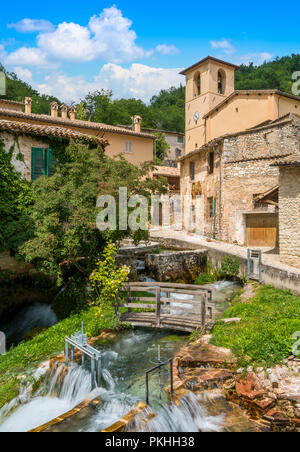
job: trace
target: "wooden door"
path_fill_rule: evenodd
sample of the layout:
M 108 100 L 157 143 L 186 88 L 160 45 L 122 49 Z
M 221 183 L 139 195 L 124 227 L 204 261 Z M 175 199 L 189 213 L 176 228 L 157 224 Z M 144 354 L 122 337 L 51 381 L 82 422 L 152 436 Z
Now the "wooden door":
M 255 246 L 262 247 L 272 247 L 274 248 L 278 246 L 278 214 L 272 214 L 263 213 L 259 214 L 247 215 L 247 221 L 246 219 L 247 229 L 247 246 L 251 247 Z

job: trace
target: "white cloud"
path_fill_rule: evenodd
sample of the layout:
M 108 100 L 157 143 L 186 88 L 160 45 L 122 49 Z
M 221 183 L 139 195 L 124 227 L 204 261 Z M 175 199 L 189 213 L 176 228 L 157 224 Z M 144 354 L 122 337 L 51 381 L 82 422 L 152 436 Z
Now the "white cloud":
M 144 56 L 144 50 L 140 47 L 137 46 L 135 42 L 137 38 L 135 31 L 131 30 L 132 22 L 123 16 L 121 11 L 114 6 L 110 8 L 104 9 L 100 16 L 93 16 L 90 20 L 89 27 L 94 36 L 93 41 L 96 49 L 100 43 L 104 47 L 104 51 L 99 50 L 100 54 L 104 54 L 109 60 L 114 62 L 123 61 L 130 61 Z
M 17 32 L 24 33 L 49 32 L 54 29 L 54 25 L 50 22 L 46 20 L 40 19 L 41 20 L 33 19 L 26 18 L 16 23 L 14 23 L 8 24 L 8 28 L 14 28 Z
M 247 65 L 252 62 L 252 63 L 256 65 L 260 65 L 264 63 L 266 61 L 270 61 L 268 60 L 272 59 L 273 55 L 267 52 L 262 52 L 260 53 L 251 53 L 244 55 L 240 57 L 240 62 L 241 64 L 245 64 Z
M 48 75 L 43 82 L 36 87 L 41 92 L 47 94 L 54 95 L 68 103 L 79 100 L 85 96 L 87 92 L 102 89 L 112 89 L 113 93 L 116 98 L 128 98 L 133 97 L 141 99 L 148 103 L 152 96 L 157 93 L 162 89 L 167 89 L 173 86 L 179 86 L 183 81 L 179 73 L 182 69 L 171 69 L 155 68 L 140 64 L 133 64 L 128 69 L 114 63 L 110 63 L 103 66 L 97 76 L 90 82 L 86 80 L 84 76 L 71 77 L 63 73 Z
M 223 38 L 219 41 L 210 40 L 210 44 L 213 49 L 219 49 L 223 50 L 226 55 L 230 55 L 234 53 L 236 50 L 236 48 L 231 44 L 230 40 Z
M 16 24 L 8 25 L 19 30 L 40 30 L 37 39 L 37 47 L 28 48 L 22 47 L 10 54 L 7 59 L 6 64 L 11 65 L 23 65 L 45 66 L 52 61 L 57 63 L 70 62 L 77 62 L 81 63 L 93 61 L 100 59 L 113 63 L 129 62 L 142 58 L 150 57 L 155 51 L 167 55 L 178 53 L 176 47 L 172 45 L 161 44 L 154 49 L 146 50 L 136 44 L 137 36 L 132 28 L 132 21 L 122 15 L 122 11 L 115 6 L 103 9 L 102 13 L 91 17 L 86 27 L 72 22 L 63 22 L 55 28 L 50 22 L 44 21 L 34 21 L 30 19 L 26 19 Z
M 20 66 L 15 66 L 13 70 L 14 70 L 15 74 L 22 80 L 26 82 L 32 82 L 32 78 L 33 76 L 32 72 L 28 69 L 24 68 Z
M 177 49 L 174 45 L 170 45 L 162 44 L 156 47 L 156 51 L 164 55 L 172 55 L 180 53 L 179 49 Z
M 17 50 L 9 54 L 4 62 L 8 65 L 17 66 L 15 65 L 26 66 L 48 67 L 50 63 L 48 62 L 44 53 L 38 48 L 32 48 L 22 47 Z
M 178 73 L 182 70 L 179 68 L 173 69 L 155 68 L 140 64 L 134 64 L 129 68 L 124 68 L 115 64 L 105 64 L 102 68 L 99 74 L 95 79 L 96 83 L 103 84 L 111 88 L 117 97 L 136 97 L 148 102 L 152 96 L 162 89 L 167 89 L 173 86 L 178 86 L 183 82 L 182 77 Z
M 95 56 L 95 47 L 91 38 L 90 31 L 86 28 L 74 23 L 67 23 L 65 22 L 58 25 L 57 29 L 51 33 L 42 33 L 38 35 L 37 40 L 39 50 L 48 58 L 65 61 L 77 61 L 84 62 L 93 60 Z M 104 48 L 100 45 L 99 51 Z

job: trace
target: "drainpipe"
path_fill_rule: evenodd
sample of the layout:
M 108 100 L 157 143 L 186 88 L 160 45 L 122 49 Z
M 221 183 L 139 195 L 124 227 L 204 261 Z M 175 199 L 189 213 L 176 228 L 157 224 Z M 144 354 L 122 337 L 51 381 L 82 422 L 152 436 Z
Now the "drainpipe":
M 221 239 L 222 227 L 222 211 L 221 213 L 222 205 L 222 174 L 223 176 L 222 167 L 222 151 L 217 149 L 214 151 L 218 154 L 220 161 L 219 165 L 220 169 L 219 176 L 220 177 L 219 184 L 219 239 Z

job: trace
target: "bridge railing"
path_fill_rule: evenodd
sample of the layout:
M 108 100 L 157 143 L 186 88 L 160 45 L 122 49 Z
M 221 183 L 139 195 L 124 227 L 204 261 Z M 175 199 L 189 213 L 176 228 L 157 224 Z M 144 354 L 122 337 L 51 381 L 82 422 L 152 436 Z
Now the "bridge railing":
M 160 321 L 163 314 L 175 315 L 188 318 L 191 315 L 201 321 L 201 325 L 205 325 L 207 319 L 213 320 L 214 312 L 214 307 L 211 301 L 213 289 L 207 286 L 201 286 L 185 284 L 165 283 L 158 283 L 135 282 L 128 283 L 123 287 L 126 294 L 124 300 L 116 304 L 116 314 L 117 316 L 120 308 L 125 308 L 130 312 L 134 309 L 145 311 L 155 312 L 156 316 L 156 326 L 160 328 Z M 180 297 L 182 295 L 185 297 Z

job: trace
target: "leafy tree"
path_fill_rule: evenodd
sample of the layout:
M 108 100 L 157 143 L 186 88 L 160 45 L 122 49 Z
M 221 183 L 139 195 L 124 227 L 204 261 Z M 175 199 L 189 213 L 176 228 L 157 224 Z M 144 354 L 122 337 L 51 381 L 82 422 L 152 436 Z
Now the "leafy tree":
M 4 72 L 6 76 L 6 96 L 0 96 L 0 98 L 22 102 L 25 97 L 32 97 L 32 112 L 38 114 L 50 114 L 50 103 L 53 101 L 60 103 L 59 99 L 53 96 L 49 96 L 44 94 L 42 95 L 36 90 L 32 88 L 29 84 L 20 80 L 15 73 L 6 71 L 6 69 L 0 64 L 0 71 Z
M 84 102 L 79 102 L 81 103 L 77 105 L 76 110 L 76 118 L 79 120 L 86 121 L 87 119 L 87 112 L 85 108 Z
M 124 265 L 118 266 L 116 262 L 117 248 L 110 240 L 105 248 L 100 259 L 98 260 L 95 268 L 89 279 L 95 296 L 95 304 L 102 310 L 105 305 L 110 306 L 115 304 L 126 281 L 130 272 L 130 267 Z
M 159 165 L 161 165 L 168 155 L 168 151 L 170 150 L 170 146 L 167 142 L 164 134 L 160 132 L 157 132 L 153 134 L 156 136 L 155 147 L 155 163 Z
M 34 183 L 36 198 L 30 216 L 34 229 L 34 236 L 20 247 L 20 251 L 28 261 L 33 263 L 43 271 L 55 277 L 59 286 L 72 278 L 73 283 L 77 279 L 81 287 L 87 287 L 83 282 L 87 280 L 101 251 L 110 239 L 116 242 L 127 236 L 131 235 L 135 238 L 139 238 L 131 230 L 101 232 L 96 226 L 96 219 L 97 215 L 96 202 L 99 195 L 104 194 L 110 194 L 118 201 L 119 187 L 128 187 L 128 197 L 134 194 L 140 194 L 150 197 L 153 192 L 165 190 L 164 180 L 156 181 L 146 176 L 150 166 L 137 167 L 131 164 L 121 157 L 112 159 L 106 156 L 102 148 L 89 149 L 88 146 L 71 142 L 66 151 L 66 157 L 63 164 L 58 162 L 57 171 L 51 178 L 42 177 Z
M 0 191 L 1 195 L 0 200 L 0 252 L 9 249 L 16 253 L 18 246 L 30 236 L 30 222 L 29 215 L 30 207 L 33 202 L 33 192 L 31 183 L 24 180 L 18 172 L 14 168 L 11 161 L 13 148 L 8 152 L 5 151 L 4 142 L 0 139 Z

